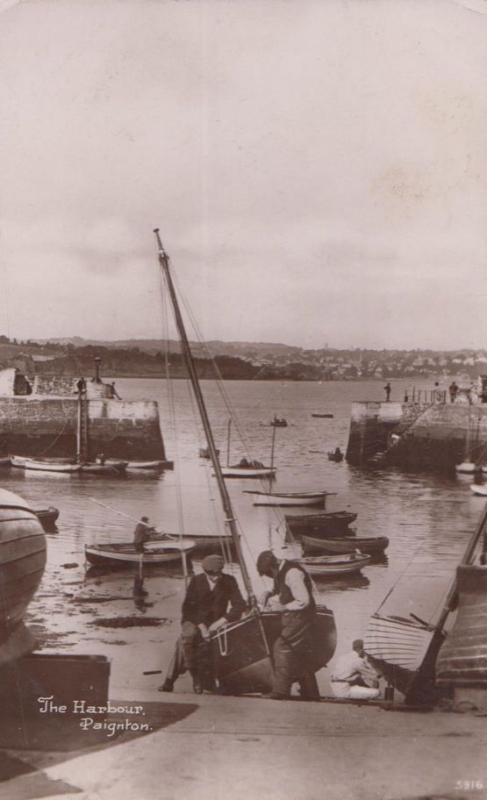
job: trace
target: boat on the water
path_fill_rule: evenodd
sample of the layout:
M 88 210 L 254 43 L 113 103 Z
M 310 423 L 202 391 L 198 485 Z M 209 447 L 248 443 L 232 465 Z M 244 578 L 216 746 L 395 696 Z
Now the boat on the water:
M 167 469 L 170 462 L 159 460 L 154 460 L 152 461 L 132 461 L 126 462 L 127 466 L 126 467 L 127 471 L 134 472 L 139 471 L 146 472 L 159 472 Z
M 472 484 L 470 487 L 471 491 L 476 495 L 481 496 L 487 496 L 487 484 Z
M 131 565 L 136 566 L 148 566 L 165 564 L 182 560 L 183 556 L 189 556 L 194 548 L 193 540 L 186 541 L 156 542 L 146 542 L 143 552 L 138 552 L 132 543 L 128 542 L 85 545 L 85 557 L 87 562 L 97 566 L 126 567 Z
M 354 552 L 357 550 L 364 554 L 373 555 L 383 554 L 389 543 L 388 537 L 365 537 L 345 536 L 338 539 L 328 538 L 317 538 L 303 535 L 301 540 L 304 551 L 314 551 L 329 554 L 342 554 Z
M 332 556 L 302 557 L 295 560 L 311 575 L 325 577 L 335 577 L 347 574 L 357 573 L 371 561 L 371 556 L 356 552 L 337 556 Z
M 339 463 L 340 462 L 344 459 L 344 453 L 338 448 L 337 447 L 335 451 L 328 451 L 327 454 L 328 460 L 331 461 Z
M 240 534 L 232 504 L 216 450 L 213 434 L 192 353 L 171 274 L 168 257 L 163 248 L 158 229 L 154 232 L 157 242 L 159 263 L 170 296 L 185 362 L 204 431 L 218 488 L 224 520 L 233 542 L 247 596 L 250 613 L 235 623 L 223 627 L 211 635 L 208 645 L 213 675 L 221 691 L 236 694 L 271 690 L 273 681 L 272 646 L 281 631 L 281 614 L 261 610 L 257 602 L 241 547 Z M 318 606 L 316 615 L 315 630 L 313 638 L 315 645 L 313 656 L 316 671 L 327 664 L 332 657 L 336 646 L 336 630 L 333 612 L 324 606 Z
M 323 507 L 328 492 L 324 491 L 306 492 L 269 492 L 254 490 L 244 490 L 244 493 L 251 494 L 254 498 L 253 506 L 278 506 L 282 507 L 291 506 L 306 506 Z
M 47 507 L 49 508 L 41 509 L 35 509 L 33 512 L 41 523 L 44 531 L 51 531 L 55 529 L 55 525 L 60 513 L 58 509 L 52 506 Z
M 342 533 L 350 535 L 349 525 L 357 519 L 357 514 L 343 510 L 334 512 L 322 512 L 317 514 L 299 515 L 285 515 L 286 525 L 291 534 L 296 535 L 308 534 L 319 535 L 337 535 Z
M 73 474 L 81 472 L 81 465 L 76 463 L 47 459 L 33 459 L 25 457 L 16 456 L 12 456 L 10 460 L 12 467 L 22 469 L 26 471 L 37 471 L 39 472 Z
M 43 574 L 46 560 L 46 541 L 43 529 L 35 513 L 24 500 L 17 495 L 0 488 L 0 664 L 17 658 L 33 650 L 35 646 L 35 640 L 23 623 L 23 619 L 26 609 L 39 585 Z
M 120 475 L 125 473 L 128 465 L 128 461 L 110 460 L 104 461 L 86 462 L 88 463 L 81 462 L 79 466 L 81 474 L 86 475 Z
M 211 457 L 209 451 L 208 447 L 204 447 L 199 449 L 199 457 L 205 459 L 210 460 Z M 216 453 L 218 457 L 220 453 L 221 452 L 217 448 Z
M 276 471 L 276 469 L 272 467 L 266 467 L 258 461 L 248 461 L 243 458 L 239 464 L 231 466 L 224 466 L 220 469 L 224 478 L 274 478 Z
M 288 425 L 287 420 L 284 418 L 280 418 L 276 416 L 273 416 L 275 417 L 271 420 L 270 425 L 274 427 L 287 427 Z
M 465 461 L 455 466 L 455 471 L 459 474 L 477 474 L 482 472 L 482 467 L 474 462 L 469 461 Z
M 332 418 L 335 416 L 331 413 L 313 413 L 310 415 L 314 418 Z

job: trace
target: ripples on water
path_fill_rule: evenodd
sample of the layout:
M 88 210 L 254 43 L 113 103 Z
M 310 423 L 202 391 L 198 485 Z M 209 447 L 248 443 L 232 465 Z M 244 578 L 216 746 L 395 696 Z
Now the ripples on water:
M 149 686 L 143 671 L 163 667 L 177 632 L 184 583 L 177 570 L 160 570 L 144 576 L 144 595 L 131 572 L 103 574 L 84 570 L 84 543 L 131 539 L 135 519 L 144 513 L 166 530 L 177 531 L 182 517 L 185 531 L 222 530 L 220 506 L 209 463 L 198 459 L 198 449 L 205 444 L 187 382 L 178 380 L 173 387 L 177 419 L 172 422 L 165 380 L 117 380 L 117 388 L 125 399 L 154 398 L 160 402 L 161 421 L 168 457 L 175 459 L 175 470 L 158 477 L 138 476 L 116 479 L 11 472 L 4 475 L 4 487 L 20 494 L 34 507 L 56 506 L 60 509 L 59 532 L 48 535 L 48 562 L 42 585 L 28 612 L 47 649 L 85 653 L 108 653 L 112 659 L 112 685 L 130 687 Z M 394 586 L 381 611 L 403 614 L 413 612 L 425 619 L 434 619 L 461 554 L 476 523 L 484 501 L 471 495 L 468 482 L 426 474 L 408 474 L 395 470 L 363 470 L 328 461 L 326 453 L 338 445 L 346 450 L 351 400 L 383 399 L 382 382 L 293 383 L 237 381 L 223 385 L 238 419 L 231 436 L 231 463 L 246 455 L 269 463 L 272 428 L 268 425 L 274 414 L 286 417 L 289 427 L 276 430 L 276 490 L 323 489 L 336 493 L 326 501 L 329 510 L 351 509 L 359 514 L 355 525 L 359 536 L 389 536 L 390 542 L 385 561 L 368 565 L 359 576 L 315 582 L 321 600 L 334 610 L 339 634 L 338 653 L 365 631 L 368 619 Z M 284 542 L 283 510 L 253 507 L 251 496 L 241 493 L 243 488 L 262 488 L 252 481 L 227 481 L 245 541 L 244 549 L 257 594 L 265 587 L 255 573 L 255 556 L 271 544 L 289 556 L 299 554 L 299 544 Z M 222 461 L 226 459 L 227 412 L 214 383 L 204 381 L 203 387 Z M 115 628 L 97 626 L 97 620 L 135 616 L 164 618 L 159 627 Z M 393 382 L 393 395 L 403 397 L 405 382 Z M 333 419 L 311 418 L 311 412 L 334 413 Z M 245 444 L 240 441 L 236 430 L 244 432 Z

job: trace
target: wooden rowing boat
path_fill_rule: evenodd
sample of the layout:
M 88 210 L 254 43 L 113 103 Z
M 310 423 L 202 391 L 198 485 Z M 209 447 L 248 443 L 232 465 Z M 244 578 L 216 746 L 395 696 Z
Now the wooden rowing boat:
M 301 542 L 305 551 L 313 551 L 331 554 L 342 554 L 354 552 L 357 550 L 364 554 L 375 555 L 383 553 L 389 544 L 389 539 L 386 537 L 358 537 L 352 536 L 342 537 L 338 539 L 326 538 L 317 538 L 303 535 Z
M 313 507 L 323 506 L 328 492 L 324 491 L 308 492 L 268 492 L 253 490 L 244 490 L 244 492 L 254 496 L 253 506 L 278 506 L 282 507 L 291 506 L 315 506 Z
M 224 478 L 238 478 L 242 479 L 263 478 L 271 478 L 275 476 L 276 468 L 263 466 L 261 467 L 234 465 L 234 466 L 221 467 L 221 471 Z
M 47 507 L 49 508 L 33 510 L 33 512 L 41 523 L 44 531 L 51 531 L 55 528 L 55 524 L 59 516 L 59 510 L 52 506 Z
M 337 577 L 346 574 L 350 574 L 358 572 L 371 561 L 370 555 L 363 555 L 359 553 L 351 553 L 347 555 L 333 556 L 304 557 L 295 560 L 310 574 L 317 577 Z
M 43 460 L 26 458 L 17 456 L 11 456 L 11 467 L 22 469 L 26 471 L 30 471 L 71 474 L 79 473 L 81 469 L 81 465 L 73 463 L 47 459 Z
M 338 511 L 336 512 L 322 512 L 318 514 L 298 515 L 286 515 L 285 519 L 288 530 L 294 535 L 310 534 L 329 535 L 337 535 L 341 533 L 350 533 L 349 529 L 349 525 L 357 519 L 357 514 L 352 512 L 344 511 Z
M 34 649 L 35 641 L 23 624 L 23 619 L 26 609 L 39 585 L 43 574 L 46 560 L 46 541 L 42 527 L 34 512 L 22 498 L 5 490 L 0 491 L 0 664 L 16 658 Z
M 193 540 L 187 540 L 183 542 L 147 542 L 142 553 L 136 551 L 132 543 L 93 544 L 85 545 L 85 555 L 86 561 L 93 565 L 100 566 L 124 567 L 132 565 L 137 566 L 141 565 L 145 566 L 165 564 L 181 560 L 184 554 L 189 556 L 194 548 Z

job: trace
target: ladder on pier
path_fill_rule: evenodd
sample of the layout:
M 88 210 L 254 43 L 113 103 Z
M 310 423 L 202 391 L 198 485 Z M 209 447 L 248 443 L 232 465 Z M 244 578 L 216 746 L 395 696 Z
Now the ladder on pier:
M 80 391 L 78 398 L 78 413 L 77 436 L 77 463 L 83 463 L 89 461 L 89 414 L 88 416 L 89 403 L 86 391 Z

